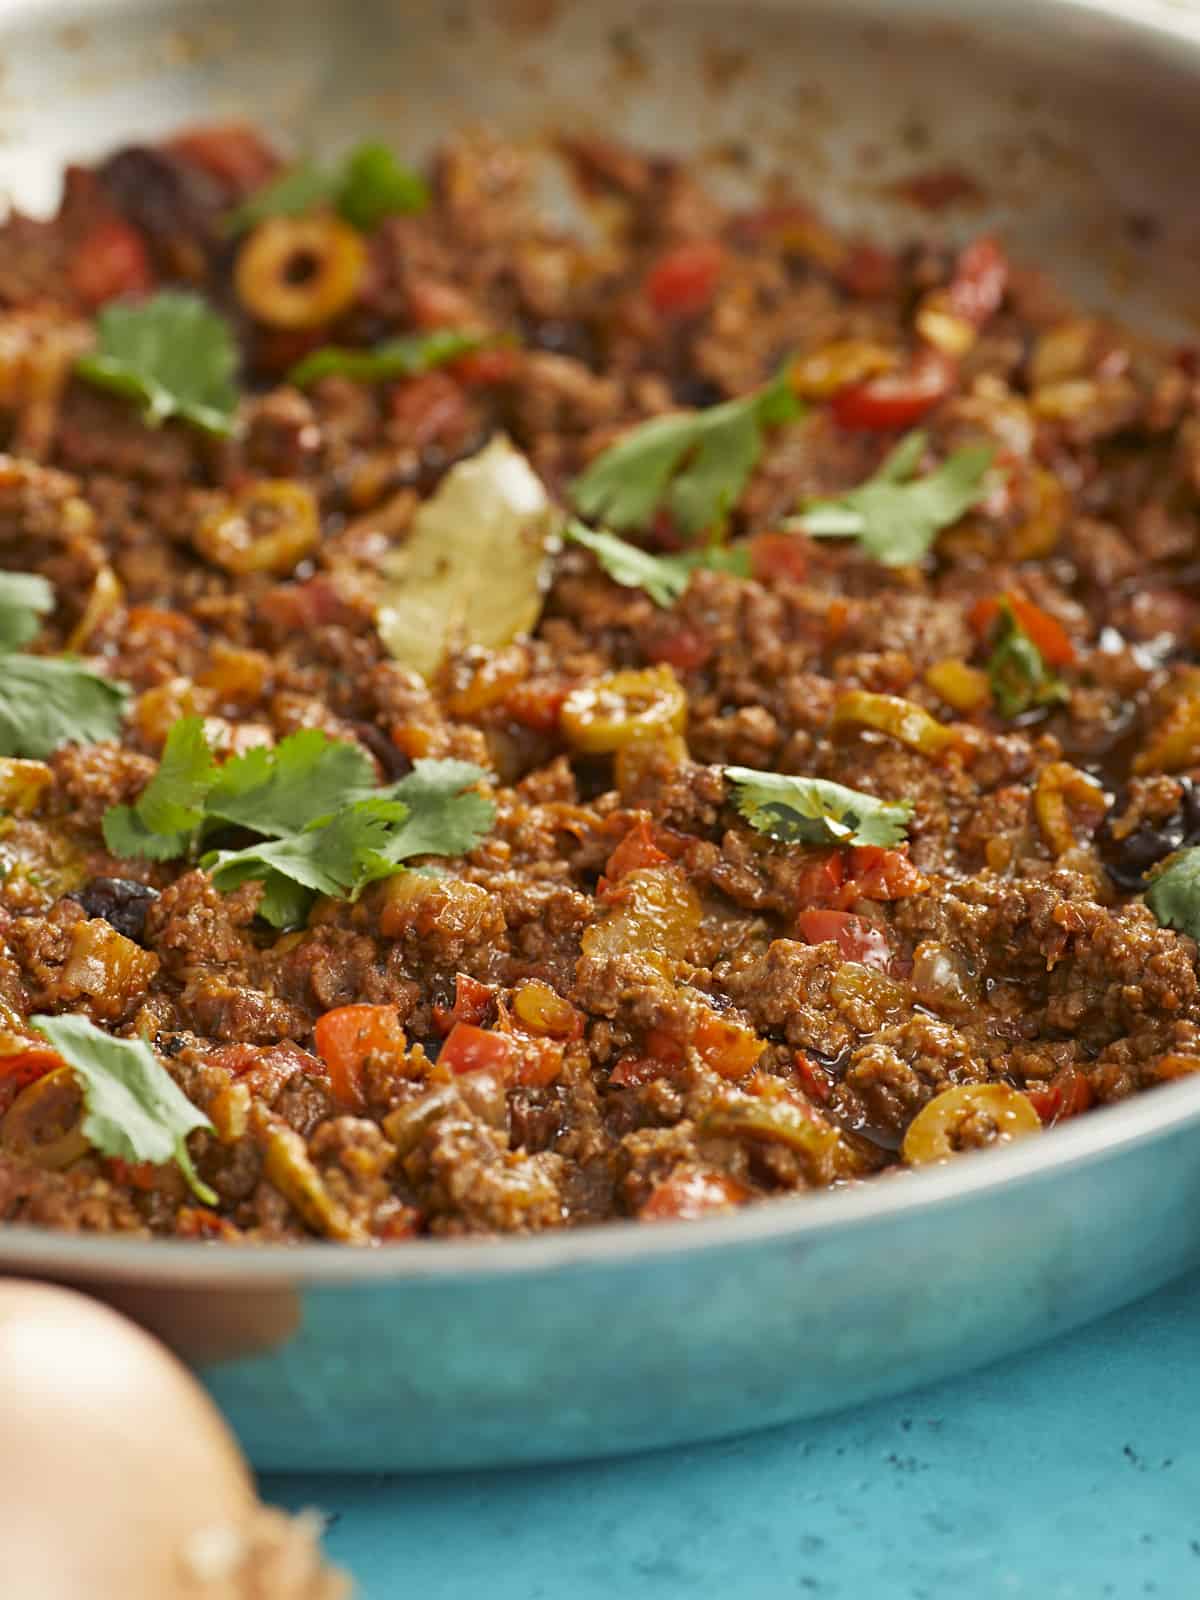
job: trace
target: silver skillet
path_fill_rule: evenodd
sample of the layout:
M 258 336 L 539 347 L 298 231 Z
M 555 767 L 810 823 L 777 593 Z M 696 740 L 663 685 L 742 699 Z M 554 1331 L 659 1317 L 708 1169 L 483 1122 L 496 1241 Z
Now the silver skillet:
M 198 1367 L 260 1468 L 355 1470 L 507 1464 L 663 1446 L 819 1413 L 1017 1353 L 1143 1293 L 1200 1261 L 1200 1083 L 1183 1083 L 1089 1116 L 1039 1140 L 844 1192 L 794 1199 L 699 1224 L 612 1227 L 503 1243 L 419 1243 L 367 1253 L 323 1245 L 249 1251 L 0 1230 L 0 1270 L 74 1281 L 130 1310 Z M 52 205 L 63 162 L 194 119 L 246 114 L 321 147 L 372 130 L 414 153 L 461 122 L 483 118 L 524 137 L 556 127 L 603 128 L 662 148 L 721 152 L 712 181 L 745 184 L 780 171 L 833 215 L 895 235 L 929 225 L 887 199 L 889 180 L 953 162 L 983 179 L 989 204 L 963 226 L 998 225 L 1019 255 L 1049 264 L 1087 300 L 1118 305 L 1127 317 L 1192 338 L 1200 220 L 1195 194 L 1200 8 L 1167 0 L 945 0 L 941 5 L 879 0 L 496 0 L 425 4 L 380 0 L 0 0 L 0 185 L 32 208 Z

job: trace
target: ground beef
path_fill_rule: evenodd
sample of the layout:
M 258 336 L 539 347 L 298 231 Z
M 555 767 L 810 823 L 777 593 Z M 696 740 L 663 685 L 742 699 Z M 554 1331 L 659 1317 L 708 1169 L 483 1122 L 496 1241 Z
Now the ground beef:
M 803 200 L 729 213 L 686 165 L 588 138 L 559 147 L 584 203 L 602 206 L 604 244 L 560 232 L 539 212 L 527 154 L 483 135 L 451 141 L 432 163 L 431 206 L 373 229 L 354 301 L 314 329 L 282 329 L 246 294 L 225 212 L 248 192 L 211 129 L 201 140 L 131 147 L 69 176 L 59 217 L 5 223 L 0 273 L 0 566 L 48 579 L 56 602 L 30 649 L 80 654 L 131 692 L 122 739 L 0 764 L 0 1219 L 68 1229 L 256 1242 L 320 1236 L 360 1244 L 688 1216 L 837 1184 L 924 1159 L 931 1119 L 961 1100 L 949 1147 L 970 1150 L 998 1137 L 981 1085 L 1051 1123 L 1200 1068 L 1197 946 L 1144 898 L 1171 853 L 1200 844 L 1200 616 L 1194 591 L 1200 532 L 1200 401 L 1191 358 L 1074 311 L 1041 275 L 984 239 L 960 255 L 922 241 L 899 253 L 839 240 Z M 675 600 L 615 580 L 578 544 L 556 551 L 534 634 L 486 650 L 459 638 L 428 681 L 389 656 L 374 622 L 382 573 L 452 464 L 504 431 L 556 495 L 630 427 L 678 409 L 720 405 L 766 383 L 785 363 L 807 409 L 765 433 L 742 488 L 707 533 L 734 553 L 699 566 Z M 198 715 L 219 758 L 314 728 L 365 753 L 381 785 L 403 780 L 423 758 L 478 763 L 496 816 L 475 849 L 368 886 L 354 900 L 321 895 L 294 928 L 270 926 L 257 880 L 223 893 L 199 859 L 254 837 L 228 826 L 163 859 L 114 855 L 104 818 L 144 793 L 174 723 Z M 217 1203 L 201 1205 L 178 1165 L 128 1165 L 82 1143 L 63 1171 L 27 1137 L 53 1059 L 24 1019 L 63 1010 L 153 1047 L 162 1070 L 212 1124 L 190 1135 L 189 1155 Z M 167 286 L 204 294 L 241 347 L 239 428 L 220 440 L 177 420 L 149 428 L 133 403 L 70 375 L 104 304 Z M 900 566 L 858 541 L 797 532 L 796 513 L 859 489 L 918 423 L 919 477 L 983 442 L 996 452 L 973 505 Z M 902 806 L 906 820 L 887 846 L 810 825 L 786 843 L 742 815 L 727 766 L 817 778 Z M 485 348 L 431 370 L 369 384 L 336 374 L 302 390 L 287 378 L 320 345 L 372 346 L 450 326 L 484 332 Z M 261 485 L 310 496 L 320 531 L 295 560 L 241 561 L 214 538 Z M 645 742 L 583 738 L 565 707 L 624 673 L 684 708 Z M 689 530 L 661 504 L 628 534 L 654 556 L 678 556 Z M 1020 633 L 1026 701 L 1005 703 L 1000 654 L 1006 616 Z M 278 170 L 242 129 L 237 172 Z M 951 313 L 955 361 L 929 349 Z

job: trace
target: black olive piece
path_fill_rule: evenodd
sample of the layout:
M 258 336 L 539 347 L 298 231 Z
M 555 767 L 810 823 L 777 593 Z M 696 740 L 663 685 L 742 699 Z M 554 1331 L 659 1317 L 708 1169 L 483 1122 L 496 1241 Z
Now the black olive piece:
M 1200 841 L 1200 793 L 1190 779 L 1179 779 L 1182 791 L 1179 809 L 1169 818 L 1157 825 L 1145 822 L 1121 840 L 1113 840 L 1107 820 L 1098 838 L 1107 873 L 1116 885 L 1127 892 L 1141 892 L 1146 886 L 1150 869 L 1176 851 Z M 1119 796 L 1110 815 L 1119 813 L 1125 802 L 1123 796 Z
M 413 769 L 413 762 L 374 724 L 364 721 L 352 724 L 356 739 L 375 756 L 385 777 L 394 782 L 408 775 Z
M 208 174 L 160 150 L 134 145 L 118 151 L 97 171 L 101 183 L 122 215 L 146 235 L 163 265 L 170 273 L 195 280 L 229 245 L 222 223 L 227 207 L 221 187 Z
M 160 897 L 157 890 L 136 881 L 109 877 L 96 877 L 73 896 L 90 918 L 102 918 L 124 936 L 138 943 L 142 942 L 146 917 L 150 905 Z
M 698 409 L 705 409 L 720 403 L 727 398 L 724 390 L 717 384 L 711 380 L 702 376 L 689 374 L 672 383 L 673 398 L 681 405 Z
M 591 367 L 597 365 L 598 355 L 595 338 L 585 323 L 565 319 L 550 318 L 537 320 L 522 320 L 522 341 L 531 348 L 554 354 L 571 357 Z

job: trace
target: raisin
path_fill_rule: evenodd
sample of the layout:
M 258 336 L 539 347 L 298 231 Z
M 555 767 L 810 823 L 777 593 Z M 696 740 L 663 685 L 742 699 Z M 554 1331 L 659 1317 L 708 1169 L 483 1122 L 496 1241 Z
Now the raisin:
M 136 881 L 109 877 L 98 877 L 91 880 L 83 889 L 73 896 L 89 916 L 106 920 L 122 935 L 138 943 L 142 943 L 146 916 L 149 906 L 159 897 L 157 890 Z

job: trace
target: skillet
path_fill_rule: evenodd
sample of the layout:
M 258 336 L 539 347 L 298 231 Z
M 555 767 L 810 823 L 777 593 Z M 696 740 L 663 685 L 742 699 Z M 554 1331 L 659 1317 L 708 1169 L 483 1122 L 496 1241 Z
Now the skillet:
M 240 1251 L 0 1230 L 0 1270 L 73 1282 L 132 1312 L 198 1368 L 260 1469 L 369 1470 L 514 1464 L 668 1445 L 816 1414 L 1006 1357 L 1150 1290 L 1200 1261 L 1200 1084 L 1183 1082 L 1093 1115 L 1041 1139 L 845 1192 L 787 1200 L 699 1224 L 592 1229 L 500 1244 L 444 1240 L 373 1253 L 320 1245 Z M 13 0 L 0 7 L 0 183 L 26 207 L 49 207 L 63 162 L 196 119 L 240 114 L 324 148 L 370 132 L 413 154 L 468 117 L 523 136 L 584 127 L 687 153 L 736 141 L 751 151 L 749 182 L 781 169 L 841 221 L 896 235 L 927 227 L 889 197 L 889 178 L 953 159 L 984 182 L 989 203 L 966 227 L 997 226 L 1016 255 L 1048 264 L 1084 302 L 1117 304 L 1126 320 L 1184 336 L 1197 239 L 1189 220 L 1194 142 L 1186 120 L 1200 70 L 1200 12 L 1161 0 L 961 0 L 943 5 L 872 0 L 680 0 L 647 8 L 625 0 L 496 0 L 454 4 L 261 0 L 253 9 L 217 0 Z M 1129 219 L 1151 217 L 1154 249 L 1137 245 Z

